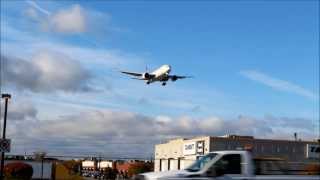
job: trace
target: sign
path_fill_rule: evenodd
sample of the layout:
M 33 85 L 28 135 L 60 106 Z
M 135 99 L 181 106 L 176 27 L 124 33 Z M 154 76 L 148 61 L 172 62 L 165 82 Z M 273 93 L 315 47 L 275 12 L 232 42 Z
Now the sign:
M 320 145 L 312 144 L 307 144 L 307 158 L 315 158 L 320 159 Z
M 0 139 L 0 152 L 5 152 L 6 153 L 10 152 L 10 148 L 11 140 L 9 139 Z
M 183 148 L 183 154 L 186 155 L 192 155 L 196 154 L 196 142 L 191 142 L 187 143 L 184 143 Z
M 204 141 L 198 141 L 197 144 L 197 153 L 200 154 L 204 154 Z

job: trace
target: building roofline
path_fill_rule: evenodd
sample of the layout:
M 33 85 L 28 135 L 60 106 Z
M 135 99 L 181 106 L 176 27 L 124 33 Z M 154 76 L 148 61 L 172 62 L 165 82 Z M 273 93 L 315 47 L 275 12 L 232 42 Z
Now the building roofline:
M 238 136 L 234 138 L 230 137 L 222 137 L 214 136 L 210 136 L 210 138 L 217 139 L 229 139 L 234 140 L 234 139 L 238 140 L 251 141 L 271 141 L 276 142 L 274 141 L 281 142 L 290 142 L 294 143 L 292 142 L 303 143 L 319 143 L 315 140 L 313 141 L 309 140 L 303 141 L 305 140 L 297 140 L 299 141 L 294 140 L 278 139 L 273 139 L 265 138 L 267 139 L 257 138 L 253 138 L 255 137 L 250 138 L 246 138 L 246 136 L 242 137 L 243 136 Z
M 209 138 L 213 136 L 204 135 L 202 136 L 188 137 L 189 138 L 180 137 L 169 139 L 168 139 L 164 142 L 162 142 L 158 144 L 155 145 L 157 145 L 166 144 L 170 142 L 179 140 L 186 141 L 196 139 L 205 138 Z
M 234 135 L 216 136 L 209 136 L 204 135 L 202 136 L 198 136 L 185 138 L 181 137 L 169 139 L 156 145 L 168 144 L 168 143 L 180 140 L 183 141 L 187 141 L 204 138 L 215 139 L 231 140 L 248 141 L 261 141 L 268 142 L 272 141 L 272 142 L 291 143 L 320 143 L 316 140 L 297 140 L 279 139 L 270 139 L 268 138 L 264 139 L 260 138 L 256 138 L 253 136 L 248 136 Z

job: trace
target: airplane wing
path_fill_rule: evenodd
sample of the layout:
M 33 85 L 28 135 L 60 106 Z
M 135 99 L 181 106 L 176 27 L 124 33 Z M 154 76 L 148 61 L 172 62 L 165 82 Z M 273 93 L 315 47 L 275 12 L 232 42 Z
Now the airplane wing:
M 143 80 L 147 80 L 143 78 L 137 78 L 134 77 L 130 79 Z
M 121 71 L 121 73 L 122 73 L 134 76 L 139 77 L 143 76 L 142 75 L 141 73 L 137 73 L 131 72 Z
M 170 75 L 167 77 L 173 81 L 175 81 L 179 79 L 192 78 L 192 76 L 182 76 L 174 75 Z

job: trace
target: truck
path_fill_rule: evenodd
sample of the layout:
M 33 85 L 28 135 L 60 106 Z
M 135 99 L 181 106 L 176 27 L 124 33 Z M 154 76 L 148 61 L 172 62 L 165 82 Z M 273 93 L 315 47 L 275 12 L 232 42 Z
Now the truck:
M 215 151 L 207 154 L 203 156 L 196 161 L 191 165 L 184 170 L 180 170 L 157 172 L 152 172 L 140 174 L 134 177 L 134 179 L 139 180 L 169 179 L 202 179 L 231 180 L 235 179 L 240 180 L 304 180 L 320 180 L 320 170 L 318 169 L 314 172 L 309 175 L 305 173 L 301 172 L 296 172 L 285 170 L 285 167 L 281 167 L 277 169 L 268 164 L 263 165 L 262 161 L 257 161 L 260 167 L 256 167 L 254 163 L 254 159 L 252 157 L 251 152 L 245 151 Z M 266 167 L 271 168 L 271 172 L 267 172 Z M 274 159 L 269 159 L 269 161 L 277 161 Z

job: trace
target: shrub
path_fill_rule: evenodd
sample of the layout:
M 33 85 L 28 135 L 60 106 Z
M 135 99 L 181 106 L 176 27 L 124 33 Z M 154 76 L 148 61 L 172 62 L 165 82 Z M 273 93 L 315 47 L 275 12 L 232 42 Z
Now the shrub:
M 9 163 L 5 165 L 4 170 L 5 177 L 8 179 L 16 179 L 27 180 L 31 179 L 31 178 L 33 174 L 33 169 L 31 165 L 25 163 L 19 162 L 12 162 L 14 163 Z
M 304 170 L 305 173 L 303 174 L 314 175 L 320 175 L 320 165 L 318 164 L 310 164 L 306 166 Z
M 71 160 L 67 160 L 69 161 L 64 161 L 62 164 L 67 168 L 70 174 L 75 174 L 79 173 L 79 167 L 81 166 L 81 162 L 79 161 Z
M 107 167 L 104 172 L 104 175 L 106 179 L 112 179 L 110 180 L 116 179 L 116 177 L 118 173 L 116 169 L 113 169 L 109 167 Z
M 152 171 L 152 167 L 153 167 L 152 163 L 148 163 L 138 162 L 136 163 L 134 163 L 129 166 L 128 173 L 130 177 L 134 176 L 134 175 L 146 172 Z

